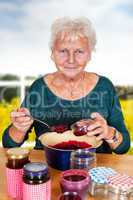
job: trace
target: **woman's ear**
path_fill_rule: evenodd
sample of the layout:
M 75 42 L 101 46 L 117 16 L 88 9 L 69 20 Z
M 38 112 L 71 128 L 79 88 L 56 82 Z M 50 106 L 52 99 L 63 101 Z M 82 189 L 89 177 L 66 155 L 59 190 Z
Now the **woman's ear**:
M 91 60 L 92 53 L 90 49 L 89 49 L 88 62 Z
M 51 56 L 50 56 L 53 61 L 54 61 L 53 49 L 52 51 L 51 49 Z

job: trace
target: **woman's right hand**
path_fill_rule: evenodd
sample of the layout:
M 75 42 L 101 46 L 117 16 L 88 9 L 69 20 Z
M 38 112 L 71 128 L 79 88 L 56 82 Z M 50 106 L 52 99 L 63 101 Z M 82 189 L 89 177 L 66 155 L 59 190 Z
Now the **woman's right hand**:
M 22 133 L 25 134 L 28 130 L 32 124 L 33 123 L 33 119 L 30 117 L 30 113 L 28 109 L 24 108 L 19 108 L 19 109 L 12 111 L 10 117 L 11 117 L 11 121 L 13 125 L 13 126 L 17 131 Z

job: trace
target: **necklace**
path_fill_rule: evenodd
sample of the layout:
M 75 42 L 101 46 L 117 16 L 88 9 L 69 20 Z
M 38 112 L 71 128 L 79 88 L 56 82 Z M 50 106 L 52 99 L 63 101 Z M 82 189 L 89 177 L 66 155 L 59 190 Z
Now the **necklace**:
M 74 100 L 75 99 L 81 98 L 83 96 L 84 92 L 84 82 L 86 74 L 86 72 L 84 72 L 79 76 L 78 80 L 74 80 L 72 79 L 68 80 L 64 78 L 61 76 L 57 78 L 56 77 L 58 76 L 54 76 L 54 77 L 51 82 L 52 89 L 56 95 L 61 97 L 61 98 Z
M 84 71 L 80 78 L 76 83 L 75 85 L 75 83 L 72 79 L 69 84 L 71 86 L 69 87 L 68 88 L 68 89 L 70 93 L 71 99 L 75 98 L 77 96 L 81 96 L 81 91 L 83 94 L 84 90 L 83 83 L 84 83 L 85 77 L 85 73 Z

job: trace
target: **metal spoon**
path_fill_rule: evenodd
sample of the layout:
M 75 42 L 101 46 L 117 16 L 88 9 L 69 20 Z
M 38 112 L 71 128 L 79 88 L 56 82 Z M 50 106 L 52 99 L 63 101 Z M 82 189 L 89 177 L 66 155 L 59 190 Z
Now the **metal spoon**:
M 29 117 L 33 120 L 36 121 L 37 121 L 45 125 L 49 128 L 51 127 L 48 125 L 48 124 L 41 120 L 30 115 L 27 114 L 24 116 Z

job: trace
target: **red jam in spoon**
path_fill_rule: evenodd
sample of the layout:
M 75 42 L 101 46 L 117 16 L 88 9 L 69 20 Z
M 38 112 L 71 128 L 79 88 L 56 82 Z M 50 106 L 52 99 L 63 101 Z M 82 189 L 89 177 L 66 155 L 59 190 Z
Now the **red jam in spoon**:
M 53 132 L 62 133 L 68 130 L 68 126 L 65 124 L 58 124 L 60 125 L 55 125 L 51 127 L 51 131 Z

